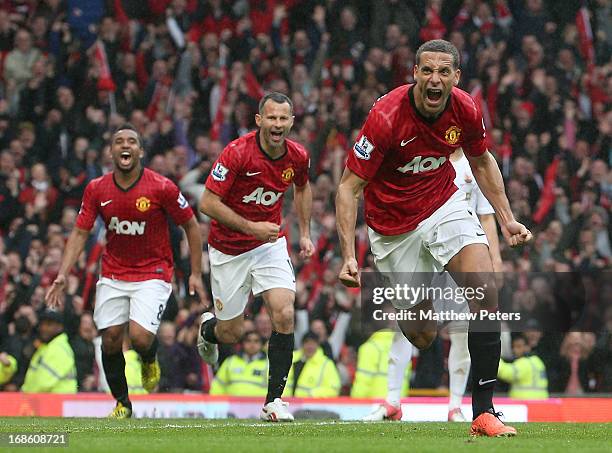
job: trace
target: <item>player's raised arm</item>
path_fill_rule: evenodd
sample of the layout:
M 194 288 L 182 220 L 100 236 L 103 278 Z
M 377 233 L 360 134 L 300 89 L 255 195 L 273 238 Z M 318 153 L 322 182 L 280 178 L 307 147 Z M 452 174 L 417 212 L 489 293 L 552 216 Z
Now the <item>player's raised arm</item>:
M 484 153 L 478 156 L 472 156 L 466 153 L 473 173 L 478 185 L 495 210 L 497 218 L 499 222 L 505 239 L 510 246 L 515 247 L 524 244 L 532 239 L 531 232 L 523 225 L 516 221 L 512 212 L 506 195 L 502 176 L 496 161 L 489 151 L 485 151 Z
M 53 308 L 62 306 L 67 276 L 79 257 L 84 248 L 89 235 L 89 231 L 75 227 L 72 231 L 65 245 L 62 260 L 58 274 L 48 291 L 45 298 L 46 303 L 49 307 Z
M 271 222 L 254 222 L 250 221 L 238 214 L 224 203 L 220 196 L 208 189 L 206 189 L 203 194 L 200 203 L 200 211 L 206 215 L 237 231 L 250 235 L 261 241 L 275 242 L 278 237 L 280 230 L 280 226 Z
M 300 246 L 300 258 L 305 259 L 313 255 L 315 249 L 310 237 L 310 226 L 312 203 L 312 190 L 309 182 L 307 181 L 304 185 L 300 186 L 294 184 L 294 201 L 298 218 L 299 229 L 300 233 L 300 238 L 299 242 Z
M 336 203 L 336 214 L 337 228 L 340 240 L 340 244 L 344 263 L 340 272 L 339 277 L 340 281 L 346 286 L 351 287 L 356 287 L 360 286 L 360 280 L 358 270 L 358 265 L 355 256 L 355 227 L 357 214 L 358 202 L 364 188 L 367 184 L 367 181 L 361 178 L 346 167 L 337 190 Z

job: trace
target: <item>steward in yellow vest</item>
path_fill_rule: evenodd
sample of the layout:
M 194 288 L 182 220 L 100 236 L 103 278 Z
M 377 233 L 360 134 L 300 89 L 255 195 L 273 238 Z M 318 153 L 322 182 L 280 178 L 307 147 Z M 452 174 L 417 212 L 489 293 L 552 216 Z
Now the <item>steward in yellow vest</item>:
M 15 373 L 17 369 L 17 362 L 15 358 L 5 352 L 0 352 L 0 386 L 3 385 L 9 381 Z
M 355 377 L 351 390 L 351 397 L 358 398 L 386 398 L 388 391 L 388 379 L 387 375 L 389 354 L 395 333 L 395 332 L 385 329 L 376 332 L 365 342 L 358 348 L 357 366 Z M 401 396 L 407 396 L 409 380 L 412 367 L 408 366 L 406 371 L 406 375 L 402 389 Z
M 251 331 L 244 334 L 241 342 L 242 352 L 231 356 L 224 360 L 217 373 L 211 386 L 209 394 L 214 395 L 251 396 L 266 396 L 267 392 L 268 378 L 268 360 L 266 355 L 263 351 L 263 339 L 256 331 Z
M 513 339 L 512 344 L 513 355 L 517 358 L 511 363 L 507 363 L 502 360 L 500 362 L 498 372 L 498 378 L 510 384 L 509 397 L 519 399 L 546 399 L 549 397 L 548 388 L 548 383 L 545 365 L 540 358 L 534 355 L 528 355 L 531 349 L 525 337 L 519 336 Z
M 125 372 L 128 388 L 128 392 L 130 395 L 139 394 L 149 394 L 144 388 L 142 382 L 142 362 L 138 353 L 134 349 L 130 349 L 123 352 L 126 364 L 125 367 Z
M 39 316 L 39 335 L 41 343 L 31 359 L 21 390 L 28 393 L 77 393 L 76 368 L 74 354 L 68 341 L 68 337 L 63 331 L 63 316 L 58 312 L 47 310 Z
M 326 356 L 319 344 L 318 336 L 314 332 L 309 332 L 304 335 L 302 345 L 302 349 L 294 351 L 292 364 L 283 396 L 308 397 L 318 398 L 335 397 L 339 395 L 341 384 L 340 377 L 334 362 Z

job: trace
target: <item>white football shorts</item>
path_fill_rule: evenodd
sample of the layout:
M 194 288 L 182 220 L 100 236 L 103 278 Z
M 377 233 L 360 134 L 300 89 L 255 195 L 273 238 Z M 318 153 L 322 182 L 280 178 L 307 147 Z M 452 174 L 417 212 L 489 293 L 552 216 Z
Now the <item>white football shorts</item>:
M 161 318 L 172 290 L 171 284 L 162 280 L 156 279 L 137 282 L 130 282 L 101 277 L 96 286 L 96 301 L 94 309 L 94 322 L 99 330 L 109 327 L 126 323 L 132 320 L 153 334 L 157 333 Z
M 450 260 L 464 247 L 471 244 L 481 243 L 488 246 L 486 235 L 476 215 L 469 206 L 464 192 L 457 190 L 449 199 L 428 218 L 422 221 L 414 231 L 394 236 L 384 236 L 368 228 L 369 238 L 377 269 L 382 273 L 396 274 L 393 283 L 408 284 L 415 287 L 430 286 L 433 275 L 442 272 Z M 418 301 L 393 300 L 393 305 L 400 309 L 411 309 Z
M 255 296 L 267 290 L 277 288 L 285 288 L 295 292 L 296 284 L 294 272 L 288 252 L 286 239 L 282 237 L 273 243 L 267 243 L 239 255 L 230 255 L 223 253 L 209 245 L 209 257 L 211 272 L 211 287 L 214 303 L 216 317 L 221 320 L 231 320 L 243 313 L 248 302 L 251 290 Z

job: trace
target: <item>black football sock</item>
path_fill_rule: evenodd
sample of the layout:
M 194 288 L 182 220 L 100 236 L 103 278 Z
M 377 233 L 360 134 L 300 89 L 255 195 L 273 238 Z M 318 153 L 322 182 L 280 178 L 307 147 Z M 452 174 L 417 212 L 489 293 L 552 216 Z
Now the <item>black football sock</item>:
M 470 329 L 468 335 L 468 348 L 471 356 L 472 376 L 472 397 L 473 419 L 485 412 L 493 409 L 493 404 L 492 400 L 496 381 L 501 351 L 500 344 L 500 325 L 499 321 L 482 320 L 477 319 L 470 321 Z
M 277 398 L 280 398 L 284 390 L 292 363 L 294 343 L 294 333 L 283 334 L 274 331 L 271 336 L 268 347 L 269 373 L 268 388 L 265 405 Z
M 114 354 L 108 354 L 102 351 L 102 358 L 103 366 L 107 382 L 114 398 L 124 406 L 132 409 L 132 405 L 129 399 L 127 382 L 125 372 L 125 359 L 123 354 L 121 351 Z
M 157 349 L 158 349 L 158 341 L 157 337 L 155 337 L 151 345 L 147 351 L 143 353 L 139 352 L 141 351 L 136 351 L 138 352 L 143 363 L 145 363 L 149 364 L 155 361 Z
M 213 317 L 202 324 L 201 329 L 201 333 L 204 339 L 210 343 L 218 344 L 219 342 L 214 331 L 215 327 L 217 323 L 217 318 Z

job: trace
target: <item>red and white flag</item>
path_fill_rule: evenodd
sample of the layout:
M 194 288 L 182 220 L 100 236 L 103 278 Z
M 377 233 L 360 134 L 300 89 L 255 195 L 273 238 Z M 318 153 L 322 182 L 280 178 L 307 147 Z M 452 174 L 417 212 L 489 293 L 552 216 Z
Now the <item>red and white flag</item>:
M 222 67 L 220 70 L 221 76 L 219 81 L 219 85 L 220 91 L 219 101 L 216 113 L 211 126 L 210 135 L 211 140 L 217 140 L 220 138 L 221 130 L 222 125 L 225 120 L 223 110 L 226 100 L 228 88 L 228 76 L 226 68 Z
M 593 35 L 590 19 L 590 12 L 587 7 L 585 2 L 583 2 L 581 7 L 578 11 L 575 20 L 580 42 L 580 52 L 587 65 L 589 72 L 594 68 L 595 62 L 595 53 Z
M 98 90 L 104 90 L 113 92 L 116 91 L 116 85 L 113 80 L 105 49 L 104 43 L 100 40 L 97 40 L 94 46 L 94 58 L 99 70 L 99 75 L 97 85 Z

